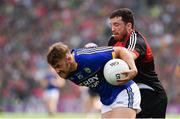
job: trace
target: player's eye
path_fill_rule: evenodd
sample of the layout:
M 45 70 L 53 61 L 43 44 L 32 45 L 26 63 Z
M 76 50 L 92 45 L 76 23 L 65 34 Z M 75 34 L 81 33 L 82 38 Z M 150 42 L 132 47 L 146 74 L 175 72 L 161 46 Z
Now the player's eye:
M 118 23 L 115 23 L 114 26 L 117 27 L 121 24 Z

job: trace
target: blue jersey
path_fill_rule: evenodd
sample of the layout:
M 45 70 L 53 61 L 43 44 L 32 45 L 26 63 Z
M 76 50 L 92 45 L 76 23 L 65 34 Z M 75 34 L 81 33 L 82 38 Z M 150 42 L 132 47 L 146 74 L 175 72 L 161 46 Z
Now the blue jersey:
M 103 74 L 103 70 L 104 66 L 109 60 L 113 59 L 115 55 L 114 51 L 112 47 L 99 47 L 95 48 L 89 48 L 75 49 L 71 51 L 74 53 L 75 61 L 77 62 L 78 66 L 76 71 L 71 73 L 68 77 L 68 80 L 70 80 L 76 84 L 81 86 L 85 86 L 88 87 L 99 94 L 101 102 L 106 105 L 109 105 L 113 103 L 119 93 L 124 89 L 128 87 L 133 83 L 135 83 L 133 81 L 129 81 L 129 82 L 123 85 L 119 86 L 115 86 L 110 84 L 106 81 L 104 76 Z

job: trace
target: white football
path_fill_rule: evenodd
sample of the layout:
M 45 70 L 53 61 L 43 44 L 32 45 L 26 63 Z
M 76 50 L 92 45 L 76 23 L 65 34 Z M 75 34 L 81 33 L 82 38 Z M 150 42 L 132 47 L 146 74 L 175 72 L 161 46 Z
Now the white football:
M 128 64 L 124 61 L 120 59 L 113 59 L 109 61 L 105 64 L 103 72 L 104 74 L 104 76 L 107 82 L 113 85 L 118 85 L 117 80 L 121 79 L 127 76 L 125 74 L 121 74 L 121 72 L 129 70 L 129 68 Z

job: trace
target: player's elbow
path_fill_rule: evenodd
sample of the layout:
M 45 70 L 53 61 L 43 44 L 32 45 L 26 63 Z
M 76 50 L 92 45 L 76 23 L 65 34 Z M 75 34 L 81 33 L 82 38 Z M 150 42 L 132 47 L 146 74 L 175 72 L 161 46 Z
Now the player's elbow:
M 135 77 L 138 73 L 138 71 L 136 67 L 134 70 L 133 68 L 134 76 Z

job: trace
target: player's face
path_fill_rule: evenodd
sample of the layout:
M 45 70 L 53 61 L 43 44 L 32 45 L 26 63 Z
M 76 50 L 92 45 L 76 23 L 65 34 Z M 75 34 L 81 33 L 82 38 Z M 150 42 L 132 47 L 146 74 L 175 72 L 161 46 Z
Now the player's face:
M 70 70 L 70 65 L 66 59 L 66 58 L 59 60 L 56 65 L 53 66 L 53 67 L 55 70 L 59 75 L 61 77 L 65 79 L 66 79 L 69 74 Z
M 123 22 L 121 17 L 113 17 L 115 18 L 111 18 L 110 21 L 112 32 L 114 36 L 114 37 L 116 40 L 120 40 L 124 39 L 127 35 L 127 33 L 126 24 Z

